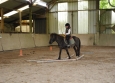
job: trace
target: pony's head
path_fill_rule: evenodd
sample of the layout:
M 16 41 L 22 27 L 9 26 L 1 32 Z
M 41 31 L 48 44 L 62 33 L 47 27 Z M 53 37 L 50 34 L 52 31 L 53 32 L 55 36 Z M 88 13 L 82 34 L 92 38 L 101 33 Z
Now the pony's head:
M 51 35 L 50 33 L 50 37 L 49 44 L 51 44 L 55 41 L 56 41 L 57 34 L 56 33 L 52 33 Z

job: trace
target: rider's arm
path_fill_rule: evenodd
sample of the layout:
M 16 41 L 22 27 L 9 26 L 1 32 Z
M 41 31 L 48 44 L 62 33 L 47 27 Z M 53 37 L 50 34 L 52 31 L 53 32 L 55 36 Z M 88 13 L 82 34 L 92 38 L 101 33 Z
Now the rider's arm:
M 68 35 L 70 34 L 70 30 L 69 28 L 68 33 L 65 34 Z

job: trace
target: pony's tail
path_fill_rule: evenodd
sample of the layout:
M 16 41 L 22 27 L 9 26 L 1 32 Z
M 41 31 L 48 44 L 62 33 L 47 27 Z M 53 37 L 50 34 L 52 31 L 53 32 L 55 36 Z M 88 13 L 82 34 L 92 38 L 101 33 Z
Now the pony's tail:
M 79 38 L 79 46 L 81 49 L 81 40 Z
M 80 54 L 81 42 L 79 38 L 75 36 L 73 36 L 74 42 L 75 40 L 75 45 L 77 48 L 77 56 L 80 56 Z
M 81 44 L 81 40 L 79 38 L 79 53 L 80 55 Z
M 79 38 L 74 36 L 71 38 L 73 38 L 75 42 L 75 46 L 79 48 L 79 50 L 81 46 L 81 42 Z

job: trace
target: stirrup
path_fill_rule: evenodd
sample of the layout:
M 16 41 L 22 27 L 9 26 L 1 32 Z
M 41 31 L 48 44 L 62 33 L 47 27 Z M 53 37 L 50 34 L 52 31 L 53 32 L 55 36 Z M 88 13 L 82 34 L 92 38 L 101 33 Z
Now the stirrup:
M 69 44 L 66 46 L 71 46 Z
M 70 45 L 68 43 L 67 47 L 70 48 Z

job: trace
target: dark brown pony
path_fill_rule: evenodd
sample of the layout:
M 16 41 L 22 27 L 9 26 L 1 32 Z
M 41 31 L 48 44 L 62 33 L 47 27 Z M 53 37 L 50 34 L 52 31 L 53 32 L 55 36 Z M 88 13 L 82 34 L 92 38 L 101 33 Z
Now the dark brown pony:
M 60 49 L 58 60 L 59 59 L 60 61 L 61 57 L 61 53 L 62 49 L 65 49 L 68 55 L 68 58 L 71 59 L 70 55 L 68 51 L 68 47 L 63 36 L 59 35 L 55 33 L 51 33 L 53 34 L 50 34 L 50 37 L 49 44 L 52 44 L 55 40 L 57 42 Z M 73 38 L 75 43 L 72 45 L 73 49 L 75 50 L 76 56 L 78 56 L 79 58 L 80 54 L 80 50 L 81 42 L 79 38 L 75 36 L 72 36 L 72 38 Z

